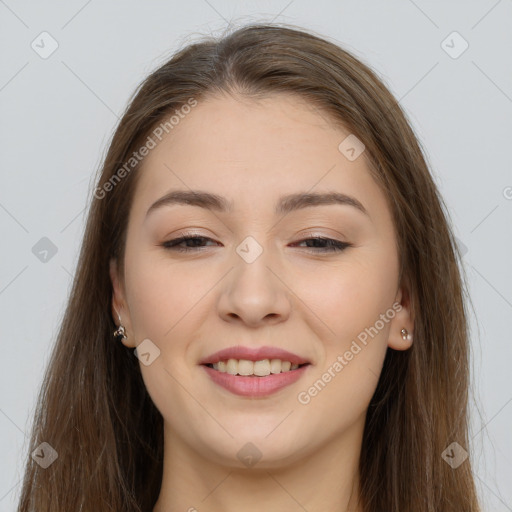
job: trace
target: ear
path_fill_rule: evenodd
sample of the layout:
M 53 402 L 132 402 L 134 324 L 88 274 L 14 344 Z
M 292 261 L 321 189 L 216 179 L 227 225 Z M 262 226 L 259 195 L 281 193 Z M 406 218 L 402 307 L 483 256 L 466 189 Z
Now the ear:
M 395 316 L 391 321 L 388 343 L 389 347 L 395 350 L 407 350 L 412 346 L 414 335 L 414 321 L 410 297 L 410 287 L 406 279 L 399 289 L 395 297 L 395 301 L 393 308 L 396 312 Z M 406 329 L 409 335 L 404 339 L 401 330 Z
M 113 289 L 111 309 L 112 317 L 116 326 L 119 327 L 120 324 L 119 317 L 121 318 L 121 322 L 125 329 L 127 339 L 123 339 L 122 342 L 126 347 L 134 347 L 136 346 L 131 327 L 131 323 L 128 308 L 126 303 L 123 282 L 119 276 L 117 262 L 113 257 L 110 261 L 110 267 L 109 271 Z

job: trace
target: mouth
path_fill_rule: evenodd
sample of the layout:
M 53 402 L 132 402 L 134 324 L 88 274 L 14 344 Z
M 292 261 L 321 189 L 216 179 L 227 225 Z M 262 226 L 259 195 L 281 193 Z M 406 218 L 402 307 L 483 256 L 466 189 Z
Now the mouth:
M 273 367 L 276 371 L 279 367 L 277 361 L 281 362 L 281 368 L 285 371 L 290 370 L 292 365 L 297 367 L 312 362 L 307 359 L 289 351 L 272 346 L 263 346 L 255 348 L 246 346 L 236 345 L 213 353 L 199 361 L 199 364 L 206 365 L 214 365 L 219 363 L 225 363 L 227 368 L 233 371 L 238 368 L 240 362 L 243 374 L 250 369 L 250 364 L 256 364 L 257 370 L 259 370 L 267 367 L 266 360 L 270 366 L 270 373 Z M 223 371 L 223 364 L 220 367 L 219 371 Z M 290 362 L 290 367 L 286 366 Z M 236 366 L 233 361 L 237 362 Z
M 308 367 L 312 366 L 312 362 L 298 355 L 274 346 L 264 346 L 256 348 L 238 345 L 221 350 L 202 359 L 199 363 L 214 384 L 238 396 L 254 398 L 264 398 L 298 381 L 307 371 Z
M 235 395 L 248 398 L 265 398 L 298 381 L 308 370 L 312 363 L 297 355 L 274 347 L 262 347 L 258 349 L 238 346 L 222 350 L 205 358 L 199 363 L 209 377 L 211 382 Z
M 272 375 L 276 375 L 293 372 L 311 364 L 308 362 L 300 364 L 294 363 L 288 360 L 275 359 L 263 359 L 255 361 L 244 359 L 239 359 L 229 358 L 231 359 L 221 360 L 215 363 L 207 363 L 203 365 L 215 371 L 233 376 L 238 376 L 264 378 Z

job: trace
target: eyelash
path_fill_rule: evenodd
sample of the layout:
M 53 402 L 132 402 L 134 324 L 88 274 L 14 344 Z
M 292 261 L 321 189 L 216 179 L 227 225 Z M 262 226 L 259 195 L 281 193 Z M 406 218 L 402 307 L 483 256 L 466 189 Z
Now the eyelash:
M 300 240 L 298 243 L 306 242 L 311 240 L 316 241 L 320 240 L 326 243 L 328 247 L 308 247 L 315 252 L 332 253 L 341 252 L 347 248 L 352 246 L 352 244 L 325 237 L 313 237 Z M 178 247 L 178 244 L 192 240 L 214 241 L 209 237 L 186 235 L 160 244 L 166 249 L 181 252 L 190 252 L 203 247 Z

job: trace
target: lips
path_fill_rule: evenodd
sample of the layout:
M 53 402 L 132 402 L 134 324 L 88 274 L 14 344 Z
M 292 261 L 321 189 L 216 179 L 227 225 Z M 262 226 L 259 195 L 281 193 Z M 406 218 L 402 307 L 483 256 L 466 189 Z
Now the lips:
M 270 375 L 263 377 L 232 375 L 215 370 L 205 365 L 201 366 L 213 383 L 235 395 L 250 398 L 264 398 L 272 395 L 285 388 L 290 387 L 305 375 L 311 365 L 305 364 L 297 369 L 283 373 Z
M 213 364 L 231 359 L 255 361 L 259 361 L 267 359 L 279 359 L 283 361 L 290 361 L 292 364 L 303 365 L 311 362 L 303 357 L 280 348 L 267 346 L 255 348 L 240 346 L 233 346 L 214 353 L 202 359 L 198 364 L 205 365 Z
M 202 359 L 199 363 L 213 383 L 236 395 L 254 398 L 263 398 L 273 394 L 297 382 L 308 370 L 312 363 L 308 359 L 280 348 L 266 346 L 255 348 L 240 346 L 234 346 L 214 353 Z M 227 367 L 220 369 L 220 364 Z

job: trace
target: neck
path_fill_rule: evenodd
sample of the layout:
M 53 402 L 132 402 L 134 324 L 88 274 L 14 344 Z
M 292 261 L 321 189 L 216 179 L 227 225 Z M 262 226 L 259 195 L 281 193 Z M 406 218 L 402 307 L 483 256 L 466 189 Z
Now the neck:
M 184 443 L 166 425 L 164 429 L 164 466 L 161 491 L 153 512 L 195 511 L 207 510 L 211 512 L 254 512 L 264 510 L 281 510 L 317 512 L 328 510 L 343 512 L 362 512 L 359 502 L 359 457 L 365 416 L 337 439 L 328 442 L 292 465 L 264 468 L 244 468 L 221 466 L 202 456 L 190 446 Z

